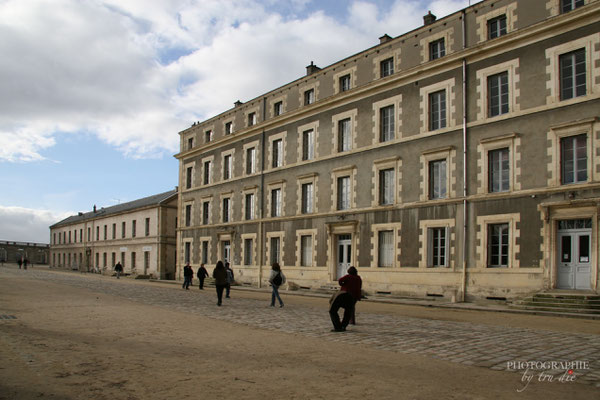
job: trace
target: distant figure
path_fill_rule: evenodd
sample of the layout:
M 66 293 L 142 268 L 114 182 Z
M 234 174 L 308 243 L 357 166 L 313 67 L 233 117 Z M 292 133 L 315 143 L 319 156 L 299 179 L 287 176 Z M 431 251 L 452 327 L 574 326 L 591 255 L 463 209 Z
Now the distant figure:
M 197 276 L 199 280 L 199 289 L 202 290 L 203 290 L 204 282 L 205 278 L 209 276 L 207 271 L 205 267 L 204 268 L 204 263 L 202 263 L 197 272 Z
M 17 262 L 20 270 L 22 267 L 23 261 L 20 257 L 20 260 L 19 258 Z
M 227 277 L 226 294 L 226 298 L 230 298 L 230 292 L 231 286 L 234 282 L 234 275 L 233 271 L 230 267 L 230 266 L 229 262 L 225 262 L 225 266 L 227 273 Z
M 117 279 L 120 279 L 120 276 L 123 271 L 123 268 L 120 262 L 117 262 L 117 263 L 114 268 L 114 271 L 115 269 Z
M 194 273 L 193 270 L 189 264 L 188 262 L 184 267 L 183 271 L 184 275 L 184 281 L 182 287 L 184 289 L 189 290 L 189 287 L 192 281 Z
M 213 271 L 213 278 L 215 279 L 215 283 L 218 300 L 217 305 L 221 307 L 223 291 L 227 285 L 227 271 L 222 261 L 218 261 L 214 270 Z
M 29 262 L 29 261 L 26 257 L 23 262 L 24 268 L 26 270 L 28 266 Z
M 342 277 L 338 281 L 339 285 L 341 286 L 340 290 L 350 293 L 354 299 L 354 304 L 352 310 L 352 314 L 349 323 L 355 325 L 356 321 L 355 320 L 356 302 L 360 301 L 361 298 L 362 280 L 357 273 L 357 269 L 352 266 L 348 270 L 348 274 Z
M 284 306 L 280 296 L 278 290 L 281 285 L 286 282 L 286 278 L 281 269 L 279 264 L 276 262 L 273 263 L 269 281 L 272 287 L 271 307 L 274 307 L 275 303 L 275 299 L 279 300 L 280 308 Z

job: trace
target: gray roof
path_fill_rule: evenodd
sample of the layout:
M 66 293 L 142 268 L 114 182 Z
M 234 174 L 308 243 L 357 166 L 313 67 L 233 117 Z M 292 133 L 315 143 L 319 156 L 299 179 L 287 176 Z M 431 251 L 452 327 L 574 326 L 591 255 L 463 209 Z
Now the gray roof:
M 95 212 L 93 211 L 82 213 L 68 217 L 63 220 L 49 227 L 52 228 L 59 227 L 64 225 L 68 225 L 111 215 L 129 211 L 150 206 L 157 206 L 169 201 L 175 196 L 177 196 L 177 190 L 173 190 L 162 193 L 136 200 L 104 208 L 97 208 Z

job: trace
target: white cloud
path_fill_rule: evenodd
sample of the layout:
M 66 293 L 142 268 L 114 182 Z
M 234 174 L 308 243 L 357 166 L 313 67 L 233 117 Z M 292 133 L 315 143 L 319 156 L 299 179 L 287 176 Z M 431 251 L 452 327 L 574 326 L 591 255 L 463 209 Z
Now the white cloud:
M 95 134 L 130 157 L 145 157 L 176 153 L 179 141 L 177 132 L 197 120 L 206 119 L 231 107 L 235 100 L 248 100 L 302 76 L 311 60 L 322 67 L 376 44 L 378 37 L 385 33 L 396 36 L 422 24 L 422 17 L 428 8 L 439 17 L 466 6 L 468 0 L 431 1 L 398 0 L 385 10 L 368 1 L 350 2 L 346 19 L 330 15 L 318 11 L 319 1 L 293 0 L 292 10 L 303 11 L 307 17 L 283 16 L 269 11 L 275 0 L 109 0 L 0 0 L 0 77 L 0 161 L 23 162 L 43 159 L 44 150 L 54 145 L 56 135 L 83 132 Z
M 47 210 L 40 210 L 17 207 L 6 207 L 0 206 L 0 221 L 3 221 L 0 225 L 0 240 L 29 242 L 42 243 L 49 243 L 49 239 L 50 235 L 49 226 L 56 223 L 72 214 L 70 213 L 57 214 Z

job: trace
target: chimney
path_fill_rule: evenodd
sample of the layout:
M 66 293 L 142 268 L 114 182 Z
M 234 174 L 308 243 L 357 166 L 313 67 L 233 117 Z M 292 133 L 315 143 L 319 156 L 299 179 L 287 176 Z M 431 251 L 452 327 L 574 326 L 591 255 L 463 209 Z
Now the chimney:
M 234 104 L 235 107 L 238 107 L 242 105 L 244 103 L 239 100 L 237 100 Z
M 93 208 L 93 212 L 96 213 L 96 205 L 94 205 Z
M 429 11 L 428 14 L 423 17 L 424 23 L 424 25 L 429 25 L 436 21 L 437 17 L 430 12 L 432 11 Z
M 315 65 L 314 64 L 312 60 L 310 65 L 306 67 L 306 74 L 307 76 L 312 74 L 321 70 L 322 69 Z
M 380 44 L 386 43 L 392 39 L 392 37 L 387 34 L 385 34 L 379 38 Z

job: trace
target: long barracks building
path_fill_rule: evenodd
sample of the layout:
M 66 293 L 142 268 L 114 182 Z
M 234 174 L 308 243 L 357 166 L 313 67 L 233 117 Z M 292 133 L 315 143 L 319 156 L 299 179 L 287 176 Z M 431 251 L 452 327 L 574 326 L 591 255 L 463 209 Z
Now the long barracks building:
M 180 132 L 180 150 L 177 277 L 185 263 L 214 265 L 218 259 L 231 262 L 239 282 L 265 286 L 271 263 L 281 263 L 291 284 L 311 289 L 332 283 L 351 265 L 357 266 L 367 292 L 406 295 L 441 295 L 450 299 L 509 298 L 547 289 L 598 290 L 598 222 L 600 203 L 600 0 L 486 0 L 439 20 L 427 14 L 423 26 L 394 39 L 385 34 L 378 45 L 322 69 L 311 63 L 303 77 Z

